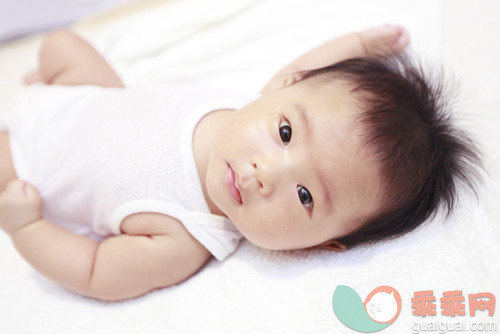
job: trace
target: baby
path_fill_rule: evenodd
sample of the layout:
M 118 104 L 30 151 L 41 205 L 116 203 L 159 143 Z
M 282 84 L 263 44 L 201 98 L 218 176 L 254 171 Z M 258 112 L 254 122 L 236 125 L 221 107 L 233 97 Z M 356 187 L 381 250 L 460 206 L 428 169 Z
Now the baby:
M 470 140 L 451 125 L 440 90 L 432 87 L 418 66 L 399 54 L 410 42 L 406 29 L 388 25 L 342 36 L 315 49 L 291 63 L 270 80 L 257 99 L 226 91 L 182 85 L 127 89 L 109 65 L 90 45 L 70 32 L 56 32 L 47 37 L 41 47 L 39 69 L 25 78 L 30 87 L 2 115 L 4 125 L 0 140 L 0 225 L 22 255 L 41 273 L 79 294 L 103 300 L 123 300 L 184 281 L 200 269 L 213 255 L 220 261 L 233 252 L 242 236 L 260 247 L 276 250 L 319 247 L 340 252 L 359 243 L 398 236 L 415 228 L 436 211 L 440 204 L 452 209 L 459 180 L 474 185 L 474 165 L 479 159 Z

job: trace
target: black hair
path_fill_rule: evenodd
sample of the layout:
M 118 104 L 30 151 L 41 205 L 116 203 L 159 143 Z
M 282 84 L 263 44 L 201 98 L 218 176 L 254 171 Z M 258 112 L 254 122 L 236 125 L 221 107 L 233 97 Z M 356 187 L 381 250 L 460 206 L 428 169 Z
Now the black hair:
M 356 120 L 361 126 L 365 146 L 373 152 L 382 177 L 384 188 L 383 206 L 358 229 L 351 233 L 334 240 L 349 247 L 360 243 L 385 239 L 399 236 L 413 230 L 429 218 L 435 215 L 439 208 L 444 208 L 445 216 L 449 216 L 456 204 L 458 193 L 463 190 L 462 183 L 477 196 L 476 188 L 481 178 L 480 170 L 482 166 L 479 152 L 477 146 L 466 133 L 455 125 L 452 116 L 452 103 L 448 102 L 449 92 L 445 87 L 442 72 L 438 75 L 427 75 L 422 66 L 406 54 L 387 58 L 369 57 L 349 59 L 324 68 L 314 70 L 303 73 L 302 82 L 314 79 L 331 80 L 340 80 L 348 84 L 359 104 L 360 113 Z

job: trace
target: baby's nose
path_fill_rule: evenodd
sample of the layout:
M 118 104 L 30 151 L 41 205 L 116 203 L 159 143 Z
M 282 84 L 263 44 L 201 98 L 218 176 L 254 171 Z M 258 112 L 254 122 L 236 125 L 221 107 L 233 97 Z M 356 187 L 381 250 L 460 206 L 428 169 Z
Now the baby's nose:
M 266 197 L 271 195 L 279 185 L 287 176 L 289 172 L 289 165 L 286 159 L 279 157 L 266 155 L 255 157 L 252 161 L 252 165 L 255 171 L 255 176 L 259 184 L 259 190 L 262 195 Z

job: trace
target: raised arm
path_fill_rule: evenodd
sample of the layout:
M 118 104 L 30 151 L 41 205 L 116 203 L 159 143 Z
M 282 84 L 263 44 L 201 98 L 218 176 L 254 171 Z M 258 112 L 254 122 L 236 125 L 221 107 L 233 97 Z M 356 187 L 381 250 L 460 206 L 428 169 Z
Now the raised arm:
M 43 219 L 32 220 L 36 215 L 33 209 L 40 201 L 26 183 L 17 180 L 10 183 L 0 198 L 0 219 L 3 229 L 8 233 L 19 252 L 32 266 L 44 275 L 71 290 L 86 296 L 103 300 L 121 300 L 139 296 L 155 289 L 176 284 L 188 278 L 203 266 L 210 257 L 210 253 L 186 231 L 180 222 L 170 217 L 158 214 L 143 213 L 130 216 L 122 222 L 122 235 L 109 238 L 100 243 L 86 237 L 74 234 L 58 227 Z M 31 221 L 28 223 L 19 223 L 22 221 Z
M 409 32 L 401 26 L 387 25 L 382 27 L 369 28 L 360 32 L 350 33 L 329 41 L 304 54 L 282 69 L 268 82 L 261 92 L 263 94 L 271 91 L 294 83 L 301 79 L 301 72 L 328 66 L 346 59 L 371 55 L 379 55 L 383 56 L 401 52 L 409 43 Z

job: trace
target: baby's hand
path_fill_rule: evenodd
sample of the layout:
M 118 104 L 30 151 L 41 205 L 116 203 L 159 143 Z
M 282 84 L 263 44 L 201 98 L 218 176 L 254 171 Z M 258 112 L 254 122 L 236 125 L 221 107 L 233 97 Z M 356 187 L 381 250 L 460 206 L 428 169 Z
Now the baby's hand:
M 13 180 L 7 184 L 6 188 L 0 195 L 0 227 L 7 233 L 12 236 L 17 231 L 24 226 L 29 224 L 41 218 L 41 206 L 42 200 L 36 188 L 24 181 L 18 180 Z
M 368 28 L 360 32 L 360 36 L 367 55 L 390 56 L 401 52 L 410 44 L 410 36 L 408 30 L 401 26 L 395 25 L 386 25 L 384 26 Z

